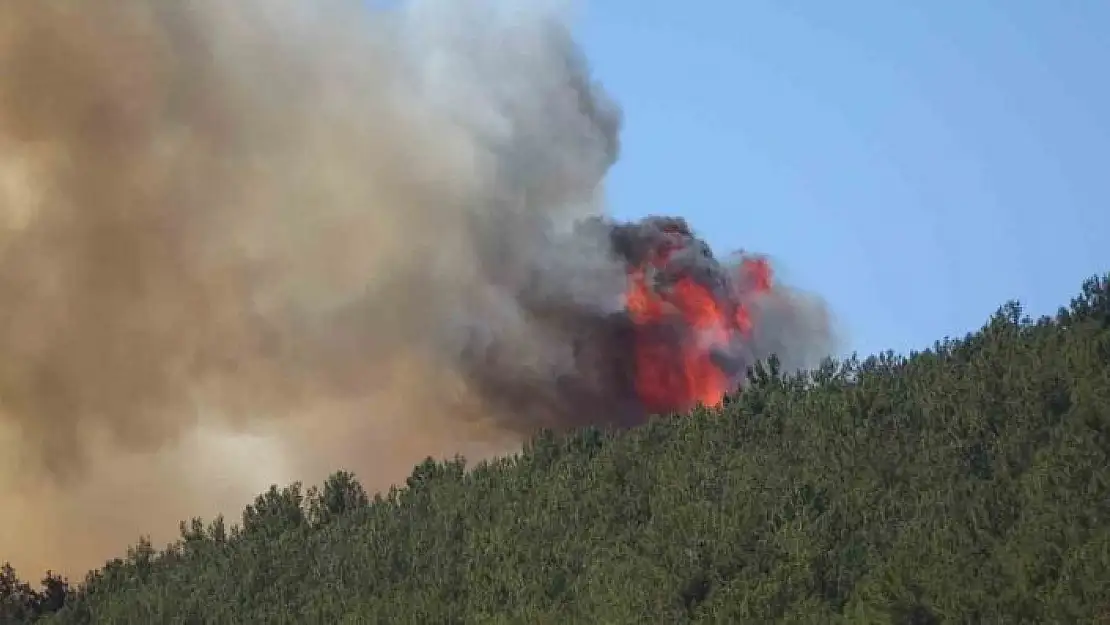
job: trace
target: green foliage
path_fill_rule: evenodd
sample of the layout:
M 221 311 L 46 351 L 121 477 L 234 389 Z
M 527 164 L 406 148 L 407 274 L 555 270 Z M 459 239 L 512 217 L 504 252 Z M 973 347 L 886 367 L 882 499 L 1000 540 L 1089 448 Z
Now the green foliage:
M 754 368 L 744 393 L 731 397 L 723 408 L 664 418 L 620 435 L 589 428 L 563 436 L 541 431 L 521 454 L 467 468 L 462 460 L 421 462 L 402 488 L 371 499 L 350 473 L 337 473 L 320 488 L 271 488 L 244 511 L 241 525 L 228 529 L 222 519 L 181 523 L 181 539 L 161 551 L 142 540 L 124 557 L 91 574 L 79 588 L 33 591 L 6 568 L 0 575 L 0 618 L 3 622 L 104 623 L 680 623 L 1110 623 L 1110 294 L 1106 277 L 1085 282 L 1082 294 L 1054 317 L 1031 321 L 1014 302 L 1002 307 L 979 332 L 903 358 L 892 353 L 825 363 L 810 375 L 784 376 L 775 361 Z
M 345 515 L 369 506 L 369 498 L 362 485 L 358 483 L 353 473 L 341 471 L 334 474 L 325 481 L 322 491 L 315 487 L 309 488 L 308 497 L 308 518 L 311 523 L 318 526 L 327 524 Z
M 62 608 L 70 592 L 69 584 L 65 579 L 50 572 L 41 580 L 41 589 L 35 590 L 28 584 L 19 580 L 14 569 L 6 563 L 0 569 L 0 624 L 34 622 L 45 615 L 53 614 Z

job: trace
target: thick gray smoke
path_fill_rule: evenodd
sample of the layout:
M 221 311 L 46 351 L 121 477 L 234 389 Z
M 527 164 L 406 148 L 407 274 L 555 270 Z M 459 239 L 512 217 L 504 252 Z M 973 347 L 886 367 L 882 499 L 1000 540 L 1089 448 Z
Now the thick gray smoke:
M 592 79 L 559 11 L 507 1 L 413 1 L 389 11 L 369 11 L 363 2 L 272 0 L 161 2 L 154 0 L 8 0 L 0 4 L 0 493 L 9 516 L 0 532 L 0 556 L 29 571 L 51 567 L 74 571 L 97 564 L 145 532 L 168 539 L 182 517 L 239 509 L 248 496 L 275 481 L 316 480 L 337 467 L 353 468 L 370 487 L 386 487 L 426 455 L 481 455 L 510 450 L 535 428 L 602 420 L 631 422 L 628 388 L 613 381 L 612 320 L 621 318 L 626 263 L 613 249 L 609 228 L 582 228 L 583 219 L 602 216 L 602 180 L 619 151 L 620 112 Z M 809 348 L 827 339 L 827 323 L 818 322 L 804 333 L 777 333 Z M 809 304 L 776 311 L 782 319 L 809 315 Z M 582 359 L 596 336 L 602 357 Z

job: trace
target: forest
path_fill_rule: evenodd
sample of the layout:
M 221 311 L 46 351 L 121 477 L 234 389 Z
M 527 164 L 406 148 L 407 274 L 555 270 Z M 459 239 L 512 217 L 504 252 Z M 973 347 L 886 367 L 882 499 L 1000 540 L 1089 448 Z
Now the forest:
M 1053 315 L 1030 319 L 1016 301 L 1005 304 L 977 331 L 918 352 L 832 360 L 806 374 L 783 374 L 774 358 L 751 369 L 742 393 L 730 396 L 723 407 L 658 417 L 646 426 L 620 432 L 588 428 L 564 434 L 542 431 L 518 454 L 470 466 L 461 458 L 420 463 L 402 487 L 369 495 L 350 472 L 337 472 L 319 487 L 272 486 L 234 519 L 187 519 L 176 542 L 162 547 L 141 539 L 118 558 L 72 582 L 48 573 L 42 581 L 5 567 L 0 573 L 0 622 L 7 623 L 892 623 L 1110 623 L 1110 279 L 1109 275 L 1089 278 L 1075 298 Z

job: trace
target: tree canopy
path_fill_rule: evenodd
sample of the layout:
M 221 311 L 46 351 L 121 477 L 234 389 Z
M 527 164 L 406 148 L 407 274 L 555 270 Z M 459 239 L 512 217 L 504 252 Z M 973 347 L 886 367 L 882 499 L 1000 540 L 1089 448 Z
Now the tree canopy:
M 10 567 L 0 571 L 0 623 L 101 623 L 642 623 L 1110 623 L 1110 286 L 1108 276 L 1088 279 L 1078 297 L 1054 316 L 1031 320 L 1017 303 L 1006 303 L 977 333 L 941 341 L 923 352 L 832 361 L 807 374 L 784 376 L 773 361 L 754 368 L 744 389 L 719 409 L 663 417 L 624 433 L 587 428 L 564 436 L 541 431 L 520 454 L 468 467 L 461 458 L 420 463 L 404 486 L 370 498 L 351 473 L 338 472 L 319 488 L 273 487 L 245 509 L 239 522 L 194 519 L 181 525 L 181 539 L 162 549 L 142 541 L 74 586 L 49 573 L 37 589 L 19 580 Z

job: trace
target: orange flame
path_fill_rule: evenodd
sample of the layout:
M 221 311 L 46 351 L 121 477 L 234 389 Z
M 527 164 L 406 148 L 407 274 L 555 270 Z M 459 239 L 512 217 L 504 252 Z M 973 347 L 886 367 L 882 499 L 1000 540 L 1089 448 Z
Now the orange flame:
M 635 327 L 635 390 L 645 409 L 655 413 L 689 410 L 699 403 L 708 406 L 719 406 L 735 381 L 713 359 L 714 350 L 727 350 L 732 343 L 749 337 L 753 328 L 753 319 L 746 301 L 749 296 L 769 291 L 771 287 L 771 269 L 764 259 L 746 259 L 737 267 L 736 284 L 744 288 L 741 293 L 717 294 L 690 276 L 681 276 L 668 288 L 657 288 L 649 277 L 665 266 L 676 247 L 666 245 L 640 266 L 630 268 L 626 304 L 630 319 Z

